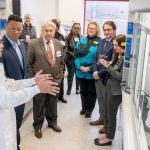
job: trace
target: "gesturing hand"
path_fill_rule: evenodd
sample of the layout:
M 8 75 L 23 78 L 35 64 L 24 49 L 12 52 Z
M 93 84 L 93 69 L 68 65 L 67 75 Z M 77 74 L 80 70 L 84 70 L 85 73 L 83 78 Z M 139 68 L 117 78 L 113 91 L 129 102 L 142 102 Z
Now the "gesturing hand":
M 55 95 L 60 92 L 58 91 L 60 90 L 58 86 L 58 83 L 48 80 L 40 80 L 38 86 L 40 90 L 40 93 L 47 93 L 53 95 Z
M 34 79 L 37 85 L 40 81 L 41 80 L 52 80 L 53 79 L 50 74 L 42 74 L 43 70 L 42 72 L 42 68 L 39 72 L 37 72 L 34 78 Z

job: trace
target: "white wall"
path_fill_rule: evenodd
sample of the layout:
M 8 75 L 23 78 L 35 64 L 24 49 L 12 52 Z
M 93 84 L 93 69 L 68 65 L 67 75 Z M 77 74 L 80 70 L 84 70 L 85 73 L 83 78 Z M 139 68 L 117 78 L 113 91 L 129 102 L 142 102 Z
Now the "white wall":
M 12 14 L 12 0 L 6 0 L 6 8 L 4 9 L 0 9 L 0 19 L 7 19 L 10 14 Z
M 150 1 L 148 0 L 131 0 L 129 1 L 130 5 L 130 11 L 150 11 Z
M 83 22 L 84 16 L 83 18 L 84 10 L 84 0 L 59 0 L 59 4 L 58 7 L 59 5 L 58 13 L 58 17 L 61 21 L 63 26 L 64 26 L 65 30 L 67 30 L 67 35 L 70 31 L 70 29 L 74 21 L 75 22 L 79 22 L 81 25 L 82 29 L 81 30 L 83 35 Z
M 72 25 L 72 21 L 79 22 L 80 22 L 82 26 L 83 21 L 84 1 L 85 0 L 44 0 L 36 2 L 38 1 L 36 0 L 21 0 L 21 14 L 23 18 L 24 14 L 29 13 L 31 14 L 33 19 L 32 22 L 36 27 L 36 29 L 39 36 L 42 22 L 45 21 L 49 20 L 53 18 L 58 18 L 61 20 L 62 24 L 68 24 Z
M 33 0 L 21 0 L 21 15 L 23 18 L 26 13 L 30 13 L 33 20 L 32 21 L 33 24 L 36 28 L 38 36 L 40 35 L 41 30 L 41 26 L 44 21 L 47 21 L 57 17 L 58 13 L 58 0 L 39 0 L 41 1 Z
M 62 23 L 63 24 L 71 24 L 71 26 L 73 21 L 81 23 L 81 26 L 83 22 L 84 6 L 84 0 L 59 0 L 59 3 L 58 16 Z

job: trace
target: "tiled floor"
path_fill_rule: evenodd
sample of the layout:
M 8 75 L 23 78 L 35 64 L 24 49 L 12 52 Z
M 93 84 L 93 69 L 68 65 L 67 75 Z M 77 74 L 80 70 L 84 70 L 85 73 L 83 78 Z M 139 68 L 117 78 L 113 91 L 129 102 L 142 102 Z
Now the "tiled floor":
M 98 126 L 94 127 L 89 125 L 89 121 L 94 120 L 98 118 L 98 107 L 96 103 L 96 108 L 95 108 L 91 118 L 89 119 L 83 117 L 85 116 L 81 116 L 80 117 L 79 112 L 81 108 L 80 103 L 80 96 L 75 94 L 74 88 L 70 96 L 65 95 L 66 100 L 67 99 L 68 103 L 66 104 L 59 102 L 58 103 L 58 124 L 62 129 L 63 130 L 61 133 L 57 133 L 47 127 L 47 125 L 46 120 L 43 126 L 43 138 L 41 139 L 37 139 L 34 135 L 33 129 L 32 126 L 33 121 L 32 116 L 32 112 L 30 113 L 28 118 L 27 119 L 23 124 L 21 130 L 21 135 L 22 139 L 21 144 L 21 149 L 24 150 L 121 150 L 122 146 L 122 131 L 120 131 L 117 126 L 117 130 L 115 138 L 113 142 L 112 146 L 99 147 L 99 146 L 94 145 L 93 139 L 97 137 L 98 137 L 98 130 L 103 126 Z M 120 115 L 119 113 L 118 118 L 118 120 L 120 120 Z M 117 122 L 119 122 L 120 125 L 120 121 Z

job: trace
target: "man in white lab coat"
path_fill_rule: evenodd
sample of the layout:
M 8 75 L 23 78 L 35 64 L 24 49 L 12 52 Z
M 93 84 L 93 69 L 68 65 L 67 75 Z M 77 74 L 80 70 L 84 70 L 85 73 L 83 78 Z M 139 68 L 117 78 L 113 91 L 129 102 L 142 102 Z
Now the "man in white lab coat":
M 48 74 L 42 75 L 41 76 L 41 71 L 36 74 L 34 78 L 22 80 L 14 81 L 16 80 L 6 78 L 4 74 L 4 70 L 3 65 L 4 64 L 0 63 L 0 123 L 0 150 L 17 150 L 16 131 L 16 118 L 14 108 L 15 107 L 28 101 L 35 95 L 39 93 L 48 93 L 54 95 L 56 95 L 56 93 L 59 93 L 59 88 L 57 87 L 57 83 L 51 81 L 51 76 L 50 78 Z M 0 59 L 2 59 L 3 42 L 2 41 L 0 36 Z

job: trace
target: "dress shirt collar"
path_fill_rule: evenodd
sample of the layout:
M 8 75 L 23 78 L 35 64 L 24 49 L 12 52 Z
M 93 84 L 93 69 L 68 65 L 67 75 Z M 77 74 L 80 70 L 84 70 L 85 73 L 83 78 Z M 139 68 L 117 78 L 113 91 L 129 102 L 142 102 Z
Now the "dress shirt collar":
M 47 51 L 48 46 L 48 42 L 43 36 L 43 39 L 46 51 Z M 49 43 L 49 44 L 53 51 L 54 51 L 54 46 L 52 38 Z
M 113 35 L 110 39 L 106 39 L 107 42 L 108 40 L 108 42 L 112 40 L 116 35 Z
M 6 37 L 9 41 L 15 50 L 16 48 L 16 44 L 19 45 L 21 44 L 19 40 L 18 40 L 15 42 L 8 37 L 6 33 L 5 35 Z
M 48 42 L 43 36 L 44 45 L 46 45 L 47 47 Z M 53 43 L 52 38 L 49 42 L 49 43 Z

